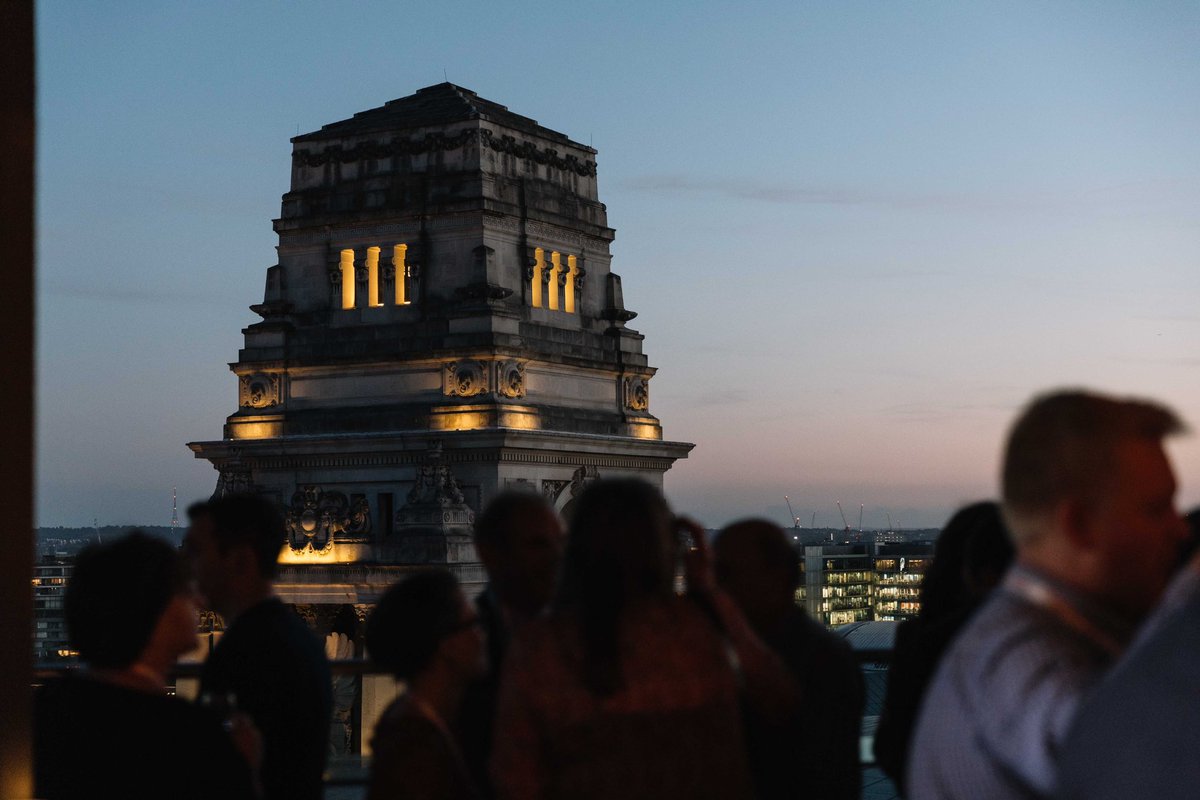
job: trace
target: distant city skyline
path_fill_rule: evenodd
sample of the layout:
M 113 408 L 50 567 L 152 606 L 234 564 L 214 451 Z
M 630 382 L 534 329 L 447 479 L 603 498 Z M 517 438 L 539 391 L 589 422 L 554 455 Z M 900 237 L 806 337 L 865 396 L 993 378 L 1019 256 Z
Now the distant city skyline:
M 1200 427 L 1200 84 L 1200 8 L 1190 4 L 772 4 L 748 10 L 705 3 L 419 7 L 232 4 L 88 6 L 38 3 L 38 525 L 170 524 L 172 486 L 182 507 L 211 493 L 217 476 L 184 442 L 217 438 L 238 397 L 232 362 L 274 256 L 271 224 L 288 184 L 290 137 L 447 79 L 598 149 L 600 195 L 617 233 L 612 260 L 654 366 L 651 407 L 670 438 L 698 444 L 666 477 L 666 492 L 677 510 L 713 527 L 750 514 L 788 524 L 787 494 L 802 522 L 839 528 L 838 500 L 853 518 L 864 503 L 864 527 L 937 527 L 960 504 L 995 495 L 1001 440 L 1016 411 L 1034 392 L 1068 384 L 1157 398 Z M 1200 439 L 1194 434 L 1171 444 L 1185 509 L 1200 504 Z

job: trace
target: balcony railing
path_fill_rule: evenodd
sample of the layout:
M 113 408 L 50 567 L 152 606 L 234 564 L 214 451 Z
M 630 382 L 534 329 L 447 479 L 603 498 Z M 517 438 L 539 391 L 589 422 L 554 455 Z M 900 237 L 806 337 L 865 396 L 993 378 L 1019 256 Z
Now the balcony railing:
M 370 755 L 361 751 L 332 754 L 325 774 L 326 800 L 358 800 L 363 797 L 370 773 Z M 356 679 L 355 718 L 373 728 L 374 720 L 370 713 L 364 715 L 362 705 L 364 678 L 374 678 L 384 683 L 391 683 L 391 676 L 368 659 L 348 659 L 329 662 L 333 677 L 352 677 Z M 860 753 L 864 772 L 864 785 L 873 787 L 870 793 L 864 788 L 864 798 L 889 798 L 886 781 L 875 767 L 872 752 L 873 737 L 878 711 L 868 707 L 863 723 L 863 734 Z M 853 652 L 868 681 L 881 679 L 891 661 L 892 650 L 888 649 L 861 649 Z M 76 663 L 42 663 L 34 665 L 34 686 L 83 668 L 82 664 Z M 167 689 L 174 691 L 181 687 L 180 682 L 198 681 L 203 663 L 178 663 L 169 677 L 171 682 Z M 370 743 L 370 730 L 364 732 L 360 729 L 355 738 L 362 743 Z

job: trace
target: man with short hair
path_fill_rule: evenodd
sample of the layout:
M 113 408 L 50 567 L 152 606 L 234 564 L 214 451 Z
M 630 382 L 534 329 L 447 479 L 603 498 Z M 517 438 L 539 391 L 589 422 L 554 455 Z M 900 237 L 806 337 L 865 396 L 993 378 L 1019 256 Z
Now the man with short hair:
M 787 798 L 813 798 L 817 800 L 857 800 L 861 792 L 859 749 L 864 690 L 861 674 L 849 645 L 812 620 L 795 601 L 795 592 L 801 577 L 799 556 L 782 529 L 769 521 L 753 519 L 734 523 L 719 531 L 712 547 L 717 584 L 738 604 L 756 634 L 777 653 L 801 687 L 801 710 L 780 720 L 769 720 L 748 704 L 745 710 L 747 750 L 757 795 L 762 800 L 783 800 Z
M 530 491 L 508 490 L 496 495 L 477 518 L 474 527 L 475 547 L 488 575 L 489 584 L 475 601 L 486 638 L 488 669 L 484 677 L 469 687 L 462 706 L 458 729 L 466 760 L 477 785 L 487 794 L 491 795 L 488 769 L 501 666 L 514 630 L 523 623 L 540 615 L 553 599 L 566 537 L 560 517 L 540 495 Z
M 304 622 L 272 593 L 278 555 L 287 535 L 279 508 L 265 498 L 248 494 L 231 494 L 189 507 L 190 526 L 184 543 L 200 589 L 210 607 L 224 618 L 226 631 L 204 664 L 201 677 L 201 695 L 234 701 L 238 709 L 248 714 L 262 733 L 264 749 L 261 774 L 266 800 L 319 800 L 323 793 L 322 778 L 327 757 L 332 703 L 331 675 L 322 644 Z
M 918 800 L 952 798 L 1043 798 L 1052 796 L 1057 786 L 1057 756 L 1080 701 L 1127 645 L 1134 630 L 1159 598 L 1177 562 L 1187 531 L 1174 506 L 1175 480 L 1161 441 L 1184 428 L 1175 413 L 1153 402 L 1112 398 L 1082 391 L 1063 391 L 1035 398 L 1009 432 L 1002 473 L 1002 506 L 1017 552 L 1016 564 L 948 650 L 922 706 L 908 768 L 909 796 Z

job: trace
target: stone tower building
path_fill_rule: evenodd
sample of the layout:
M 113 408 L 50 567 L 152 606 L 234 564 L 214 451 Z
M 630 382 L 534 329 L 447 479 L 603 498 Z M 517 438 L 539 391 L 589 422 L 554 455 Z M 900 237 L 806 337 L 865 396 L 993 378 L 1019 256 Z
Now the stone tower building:
M 452 83 L 442 83 L 293 139 L 291 188 L 276 222 L 279 264 L 267 270 L 265 295 L 232 370 L 238 379 L 238 409 L 227 418 L 222 439 L 188 445 L 219 471 L 217 493 L 247 488 L 275 497 L 288 514 L 289 539 L 280 589 L 295 603 L 368 604 L 407 567 L 432 563 L 448 564 L 468 586 L 483 580 L 469 535 L 474 515 L 497 491 L 520 485 L 540 492 L 560 509 L 566 509 L 586 482 L 600 476 L 638 476 L 660 485 L 663 473 L 693 445 L 666 441 L 650 407 L 650 367 L 623 301 L 620 278 L 610 270 L 612 231 L 597 192 L 595 151 Z

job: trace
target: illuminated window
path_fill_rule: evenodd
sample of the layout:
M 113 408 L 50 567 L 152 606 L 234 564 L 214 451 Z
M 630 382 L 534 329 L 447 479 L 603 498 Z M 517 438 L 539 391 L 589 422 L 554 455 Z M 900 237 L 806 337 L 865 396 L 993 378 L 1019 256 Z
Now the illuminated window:
M 560 258 L 560 254 L 556 251 L 551 251 L 551 266 L 547 282 L 548 298 L 547 307 L 552 310 L 559 310 L 559 294 L 558 290 L 562 268 Z
M 395 305 L 409 305 L 411 301 L 408 296 L 408 268 L 406 264 L 406 256 L 407 246 L 404 244 L 394 245 L 392 262 L 394 269 L 395 293 Z
M 577 257 L 570 254 L 567 258 L 567 270 L 565 287 L 564 292 L 564 311 L 568 313 L 575 313 L 576 307 L 575 288 L 576 278 L 578 270 L 577 265 Z
M 355 308 L 355 284 L 354 251 L 349 249 L 343 249 L 340 254 L 340 263 L 342 298 L 342 309 L 351 309 Z
M 531 305 L 535 308 L 541 308 L 543 304 L 542 301 L 542 286 L 544 267 L 544 252 L 542 248 L 535 248 L 535 261 L 531 283 Z
M 384 304 L 380 301 L 379 259 L 380 251 L 380 247 L 369 247 L 367 250 L 366 263 L 368 278 L 368 307 L 380 307 Z

